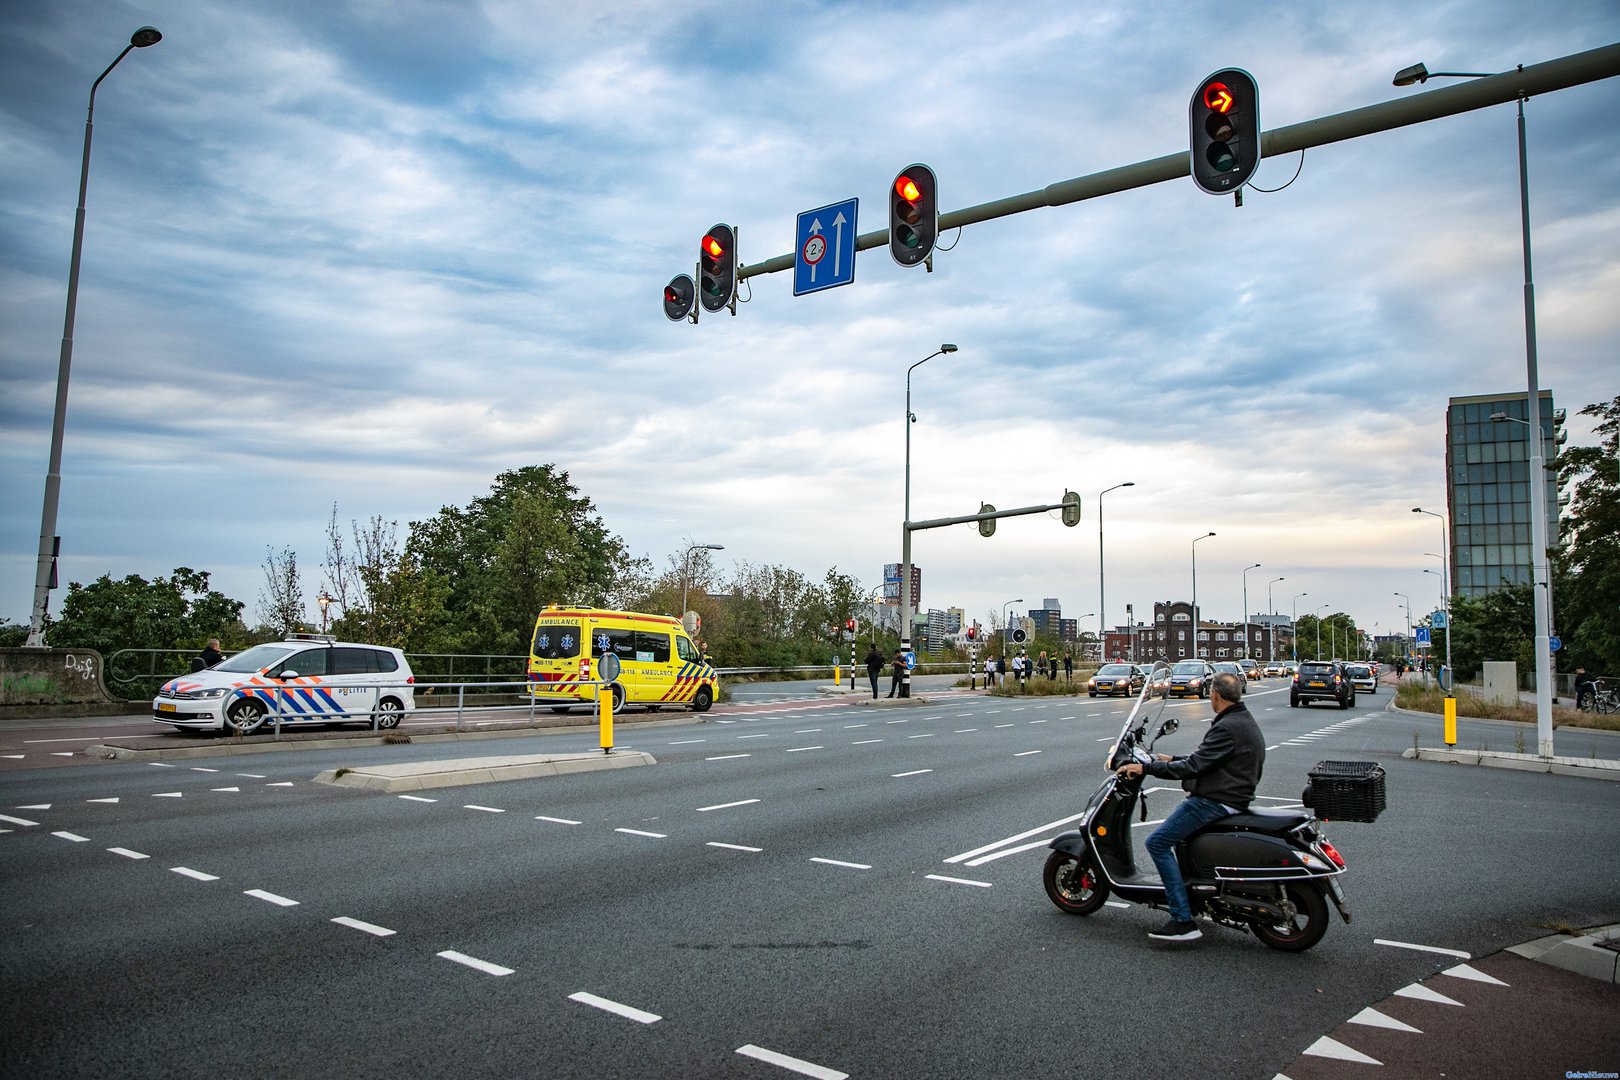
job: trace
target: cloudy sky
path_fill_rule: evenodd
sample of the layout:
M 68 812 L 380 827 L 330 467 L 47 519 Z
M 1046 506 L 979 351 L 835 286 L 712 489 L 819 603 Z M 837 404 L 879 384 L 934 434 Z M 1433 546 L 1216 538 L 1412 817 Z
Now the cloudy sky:
M 266 548 L 293 548 L 313 594 L 335 503 L 340 519 L 418 520 L 466 504 L 502 470 L 549 461 L 568 471 L 609 527 L 658 566 L 689 543 L 718 543 L 720 568 L 782 563 L 818 579 L 831 565 L 878 586 L 883 563 L 900 559 L 906 367 L 952 342 L 913 376 L 912 517 L 1057 503 L 1067 487 L 1082 493 L 1085 520 L 1066 530 L 1054 513 L 916 536 L 926 606 L 964 606 L 975 618 L 1013 598 L 1059 598 L 1067 616 L 1098 611 L 1098 491 L 1132 480 L 1105 499 L 1107 616 L 1187 597 L 1193 537 L 1208 617 L 1241 618 L 1243 566 L 1251 609 L 1330 606 L 1368 626 L 1404 626 L 1401 591 L 1420 609 L 1439 593 L 1440 524 L 1411 507 L 1444 508 L 1443 412 L 1449 395 L 1525 391 L 1521 256 L 1512 104 L 1307 151 L 1298 180 L 1238 208 L 1184 180 L 982 223 L 945 236 L 934 272 L 899 269 L 881 248 L 860 254 L 852 286 L 795 298 L 789 272 L 744 282 L 739 314 L 674 325 L 660 311 L 663 284 L 689 267 L 709 225 L 728 221 L 746 263 L 790 253 L 797 212 L 860 197 L 861 231 L 882 228 L 894 172 L 914 160 L 939 173 L 945 211 L 1186 149 L 1188 100 L 1202 76 L 1228 65 L 1252 71 L 1268 130 L 1426 90 L 1390 86 L 1395 70 L 1501 71 L 1620 41 L 1614 0 L 1228 4 L 551 0 L 83 0 L 12 4 L 0 46 L 0 618 L 28 621 L 89 84 L 142 23 L 165 39 L 125 58 L 99 91 L 58 528 L 65 581 L 193 567 L 251 607 L 262 587 Z M 1571 440 L 1587 439 L 1580 406 L 1620 393 L 1620 79 L 1535 97 L 1528 107 L 1541 381 L 1571 413 Z M 1282 187 L 1299 155 L 1262 162 L 1256 184 Z

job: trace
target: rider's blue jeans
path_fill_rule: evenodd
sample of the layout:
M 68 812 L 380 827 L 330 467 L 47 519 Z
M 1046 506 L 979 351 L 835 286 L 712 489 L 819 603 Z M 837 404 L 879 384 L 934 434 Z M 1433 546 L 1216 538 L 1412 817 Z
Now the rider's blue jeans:
M 1148 838 L 1145 845 L 1157 868 L 1166 890 L 1167 901 L 1172 919 L 1190 923 L 1192 916 L 1187 891 L 1175 853 L 1175 846 L 1205 825 L 1228 815 L 1231 811 L 1220 802 L 1190 794 Z

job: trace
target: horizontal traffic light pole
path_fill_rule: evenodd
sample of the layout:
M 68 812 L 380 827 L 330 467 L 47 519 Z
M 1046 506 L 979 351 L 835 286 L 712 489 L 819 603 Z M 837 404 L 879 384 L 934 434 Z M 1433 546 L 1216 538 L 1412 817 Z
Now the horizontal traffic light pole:
M 1398 128 L 1620 76 L 1620 42 L 1553 60 L 1265 132 L 1262 136 L 1262 159 Z M 1057 183 L 1032 192 L 940 214 L 939 232 L 1040 208 L 1058 206 L 1190 176 L 1190 154 L 1185 149 L 1161 157 Z M 796 257 L 791 253 L 740 268 L 739 279 L 793 269 Z M 857 252 L 888 243 L 887 228 L 858 235 Z M 975 515 L 939 524 L 981 519 Z
M 906 531 L 917 531 L 973 522 L 978 522 L 1018 516 L 1024 516 L 1064 509 L 1066 504 L 1061 503 L 979 513 L 954 517 L 903 523 Z

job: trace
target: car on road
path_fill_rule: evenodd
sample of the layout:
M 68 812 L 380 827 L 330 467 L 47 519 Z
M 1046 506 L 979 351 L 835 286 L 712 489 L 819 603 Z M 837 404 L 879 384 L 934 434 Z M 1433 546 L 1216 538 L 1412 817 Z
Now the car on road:
M 1265 675 L 1268 677 L 1280 677 L 1288 674 L 1285 662 L 1278 660 L 1274 660 L 1268 662 L 1265 666 Z
M 214 666 L 169 680 L 160 689 L 152 702 L 153 720 L 181 729 L 226 731 L 246 735 L 278 720 L 283 725 L 362 723 L 386 730 L 397 727 L 403 718 L 414 711 L 414 675 L 404 653 L 393 647 L 336 641 L 328 635 L 294 634 L 284 641 L 259 644 L 236 654 Z
M 1145 681 L 1145 676 L 1138 667 L 1123 663 L 1115 663 L 1102 666 L 1088 681 L 1087 686 L 1088 696 L 1095 697 L 1099 695 L 1112 696 L 1116 695 L 1129 696 L 1141 688 Z
M 1248 685 L 1248 677 L 1240 663 L 1231 661 L 1217 661 L 1212 666 L 1215 674 L 1232 674 L 1239 678 L 1245 687 Z
M 1365 692 L 1371 694 L 1377 694 L 1377 676 L 1371 665 L 1354 663 L 1347 666 L 1347 673 L 1353 688 L 1356 692 Z
M 1178 662 L 1171 667 L 1166 686 L 1166 695 L 1173 697 L 1192 697 L 1207 698 L 1209 693 L 1209 684 L 1215 672 L 1208 662 L 1197 659 L 1186 659 Z
M 1344 665 L 1336 661 L 1304 661 L 1299 663 L 1290 691 L 1290 707 L 1297 707 L 1315 700 L 1326 700 L 1335 702 L 1344 710 L 1355 703 L 1355 689 L 1345 671 Z
M 1257 681 L 1264 677 L 1264 671 L 1256 660 L 1245 658 L 1236 661 L 1242 669 L 1245 676 L 1250 682 Z

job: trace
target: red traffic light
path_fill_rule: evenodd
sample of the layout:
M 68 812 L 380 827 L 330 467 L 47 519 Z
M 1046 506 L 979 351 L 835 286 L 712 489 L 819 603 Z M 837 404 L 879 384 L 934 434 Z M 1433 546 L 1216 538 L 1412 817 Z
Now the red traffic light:
M 915 203 L 922 197 L 922 193 L 915 181 L 905 174 L 901 174 L 895 181 L 895 190 L 900 197 L 911 203 Z
M 713 234 L 704 236 L 701 246 L 702 253 L 712 259 L 718 259 L 725 253 L 725 247 Z
M 915 162 L 897 174 L 892 184 L 889 202 L 889 246 L 891 255 L 900 267 L 914 266 L 927 260 L 934 249 L 938 231 L 938 201 L 937 178 L 933 170 L 925 164 Z
M 846 621 L 845 629 L 852 632 L 856 629 L 856 620 L 852 618 Z
M 736 292 L 739 269 L 736 246 L 737 233 L 734 227 L 726 224 L 716 224 L 705 233 L 700 244 L 699 300 L 703 309 L 710 312 L 718 312 L 732 303 Z
M 1205 86 L 1203 93 L 1203 101 L 1206 107 L 1212 110 L 1223 114 L 1229 112 L 1234 104 L 1234 100 L 1231 90 L 1223 81 L 1212 81 Z
M 968 627 L 966 634 L 968 640 L 973 641 L 977 638 L 977 627 Z

